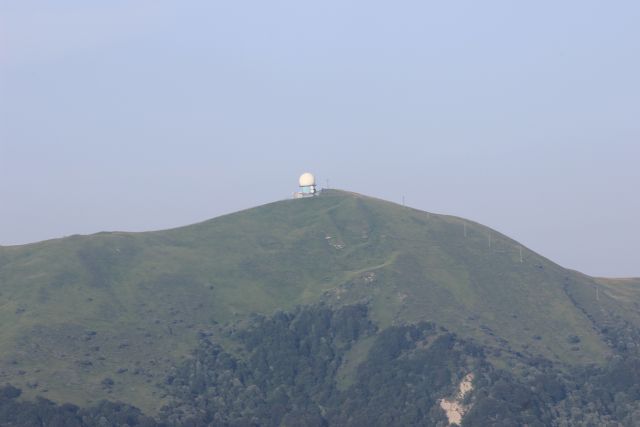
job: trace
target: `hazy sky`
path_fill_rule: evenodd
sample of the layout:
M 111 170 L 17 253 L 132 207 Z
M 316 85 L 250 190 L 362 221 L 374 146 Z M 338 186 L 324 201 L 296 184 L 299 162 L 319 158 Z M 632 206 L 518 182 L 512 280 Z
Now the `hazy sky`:
M 634 1 L 298 1 L 58 1 L 0 0 L 0 244 L 7 245 L 104 230 L 147 230 L 179 226 L 286 197 L 296 190 L 298 174 L 309 169 L 323 183 L 399 202 L 426 210 L 463 216 L 496 228 L 562 265 L 595 275 L 640 276 L 640 2 Z

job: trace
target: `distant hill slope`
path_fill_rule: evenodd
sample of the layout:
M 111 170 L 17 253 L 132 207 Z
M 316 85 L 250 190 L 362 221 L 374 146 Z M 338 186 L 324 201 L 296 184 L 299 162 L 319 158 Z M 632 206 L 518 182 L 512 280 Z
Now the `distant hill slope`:
M 511 352 L 542 356 L 569 365 L 601 363 L 610 352 L 596 325 L 598 311 L 610 310 L 639 326 L 637 309 L 640 297 L 637 284 L 620 285 L 565 269 L 493 230 L 462 218 L 432 214 L 348 192 L 329 189 L 316 198 L 280 201 L 178 229 L 143 233 L 101 233 L 89 236 L 76 236 L 29 245 L 0 248 L 0 382 L 10 382 L 33 394 L 42 394 L 59 401 L 86 403 L 114 394 L 152 413 L 164 403 L 162 391 L 157 387 L 167 369 L 189 354 L 196 344 L 198 331 L 215 329 L 216 324 L 240 322 L 252 313 L 271 313 L 321 301 L 335 306 L 365 302 L 379 328 L 431 320 L 466 338 Z

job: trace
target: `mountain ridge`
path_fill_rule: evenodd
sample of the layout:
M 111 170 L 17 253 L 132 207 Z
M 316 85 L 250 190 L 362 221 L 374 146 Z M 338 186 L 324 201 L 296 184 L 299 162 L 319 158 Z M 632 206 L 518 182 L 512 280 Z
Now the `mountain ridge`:
M 87 404 L 115 392 L 147 411 L 155 412 L 163 404 L 162 391 L 155 386 L 167 369 L 188 356 L 196 344 L 198 332 L 241 321 L 254 313 L 267 314 L 319 302 L 337 307 L 352 304 L 366 304 L 379 329 L 431 320 L 464 337 L 502 351 L 494 363 L 509 363 L 509 354 L 531 354 L 569 365 L 602 364 L 612 354 L 593 317 L 599 309 L 619 312 L 632 323 L 640 326 L 640 319 L 632 312 L 638 298 L 633 286 L 622 291 L 606 279 L 597 279 L 563 268 L 502 234 L 480 224 L 457 217 L 429 213 L 351 192 L 327 189 L 317 198 L 279 201 L 186 226 L 151 232 L 103 232 L 85 236 L 76 235 L 32 244 L 0 247 L 0 321 L 9 326 L 0 331 L 0 379 L 22 386 L 29 397 L 44 392 L 58 400 Z M 105 378 L 116 377 L 115 385 L 105 387 Z

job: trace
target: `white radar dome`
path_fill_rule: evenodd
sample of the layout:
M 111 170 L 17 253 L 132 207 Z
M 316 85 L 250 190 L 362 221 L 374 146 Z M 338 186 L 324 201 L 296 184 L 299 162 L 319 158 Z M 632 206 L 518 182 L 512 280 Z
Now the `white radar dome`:
M 307 172 L 307 173 L 302 174 L 299 179 L 299 185 L 302 187 L 307 186 L 311 186 L 315 185 L 315 178 L 312 174 Z

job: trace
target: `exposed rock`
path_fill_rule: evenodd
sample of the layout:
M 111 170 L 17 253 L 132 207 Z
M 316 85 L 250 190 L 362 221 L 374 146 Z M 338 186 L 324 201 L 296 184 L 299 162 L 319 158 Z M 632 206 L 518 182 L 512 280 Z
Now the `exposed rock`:
M 450 425 L 460 425 L 464 416 L 470 408 L 469 406 L 464 404 L 464 399 L 469 392 L 473 390 L 473 384 L 472 384 L 474 377 L 473 373 L 467 374 L 459 384 L 458 392 L 453 399 L 441 399 L 439 402 L 440 406 L 445 412 Z

